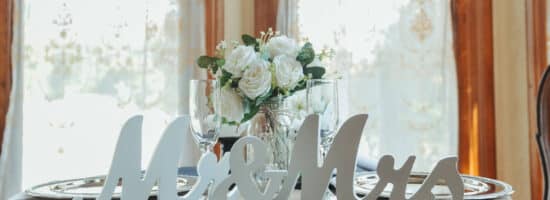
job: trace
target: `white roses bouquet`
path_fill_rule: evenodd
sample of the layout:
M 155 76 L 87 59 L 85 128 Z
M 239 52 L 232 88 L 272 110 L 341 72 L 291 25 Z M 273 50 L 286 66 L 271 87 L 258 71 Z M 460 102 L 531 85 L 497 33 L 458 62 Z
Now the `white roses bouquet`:
M 266 33 L 262 32 L 260 38 L 255 38 L 249 35 L 242 35 L 243 44 L 235 43 L 226 56 L 227 45 L 223 40 L 216 48 L 216 55 L 212 57 L 208 56 L 202 56 L 198 58 L 197 63 L 199 67 L 210 70 L 220 82 L 222 87 L 221 93 L 223 122 L 227 124 L 238 124 L 246 122 L 256 114 L 263 103 L 272 98 L 285 98 L 306 87 L 306 80 L 323 78 L 325 70 L 320 64 L 319 60 L 323 58 L 325 51 L 317 56 L 310 42 L 306 42 L 302 47 L 294 39 L 275 33 L 271 29 Z

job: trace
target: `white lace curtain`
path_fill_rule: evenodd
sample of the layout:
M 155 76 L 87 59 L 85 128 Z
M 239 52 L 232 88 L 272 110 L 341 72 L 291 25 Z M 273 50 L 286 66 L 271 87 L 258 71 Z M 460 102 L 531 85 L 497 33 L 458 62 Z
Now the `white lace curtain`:
M 22 95 L 11 101 L 24 103 L 19 108 L 20 112 L 10 112 L 9 118 L 22 122 L 23 131 L 6 129 L 6 138 L 23 136 L 22 141 L 12 140 L 7 146 L 13 147 L 15 153 L 22 149 L 22 177 L 11 177 L 22 181 L 23 188 L 47 181 L 103 174 L 108 170 L 120 127 L 132 115 L 143 114 L 145 118 L 143 134 L 143 164 L 147 164 L 163 128 L 177 115 L 187 112 L 187 94 L 188 80 L 193 77 L 198 78 L 205 75 L 195 71 L 194 59 L 204 53 L 204 0 L 93 0 L 62 0 L 58 1 L 18 1 L 18 14 L 21 18 L 16 26 L 22 26 L 16 34 L 24 37 L 18 43 L 22 53 L 13 68 L 22 79 L 15 79 L 17 87 L 13 88 Z M 191 164 L 197 157 L 195 145 L 188 135 L 186 155 L 182 165 Z M 14 179 L 0 179 L 0 181 L 14 181 Z M 19 163 L 15 157 L 11 163 Z M 0 182 L 0 186 L 11 184 Z
M 398 165 L 410 155 L 417 155 L 414 170 L 428 170 L 440 158 L 447 155 L 456 155 L 458 135 L 457 88 L 455 65 L 452 44 L 452 32 L 449 0 L 281 0 L 279 5 L 278 30 L 296 37 L 309 39 L 318 49 L 329 47 L 335 49 L 335 56 L 332 62 L 328 63 L 330 71 L 338 71 L 342 77 L 340 92 L 342 100 L 342 117 L 347 117 L 353 114 L 366 113 L 370 114 L 362 145 L 362 154 L 375 159 L 387 154 L 396 156 Z

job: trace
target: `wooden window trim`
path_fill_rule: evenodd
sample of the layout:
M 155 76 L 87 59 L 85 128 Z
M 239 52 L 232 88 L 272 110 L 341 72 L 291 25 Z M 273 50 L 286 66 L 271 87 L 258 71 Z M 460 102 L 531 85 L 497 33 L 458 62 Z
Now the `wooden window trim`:
M 494 93 L 493 54 L 492 1 L 460 0 L 453 0 L 452 2 L 455 49 L 459 87 L 460 126 L 459 135 L 460 139 L 459 146 L 460 168 L 463 173 L 492 177 L 496 177 L 496 156 L 495 121 L 494 108 L 495 104 Z M 546 33 L 546 0 L 525 0 L 526 6 L 526 30 L 528 86 L 529 92 L 528 98 L 529 110 L 529 139 L 531 199 L 541 199 L 542 189 L 542 175 L 540 169 L 540 160 L 534 134 L 536 130 L 536 98 L 538 83 L 547 64 Z M 478 114 L 471 113 L 477 106 Z
M 455 54 L 457 66 L 457 72 L 459 99 L 459 165 L 461 173 L 477 175 L 494 178 L 496 177 L 495 126 L 493 60 L 492 2 L 487 0 L 452 0 L 451 5 Z
M 276 23 L 278 7 L 278 0 L 255 0 L 254 5 L 254 33 L 255 33 L 257 37 L 261 31 L 265 31 L 269 28 L 277 29 L 276 28 Z
M 215 48 L 218 42 L 222 41 L 224 37 L 224 0 L 205 0 L 205 44 L 206 54 L 210 56 L 214 56 L 216 50 Z M 214 148 L 214 152 L 218 157 L 221 157 L 221 145 L 218 141 Z M 207 77 L 209 79 L 214 79 L 214 75 L 208 72 Z
M 215 54 L 215 47 L 224 37 L 224 0 L 205 0 L 205 9 L 206 7 L 205 15 L 205 19 L 206 23 L 205 27 L 206 41 L 206 51 L 207 55 L 212 56 Z
M 0 152 L 3 141 L 2 139 L 3 137 L 6 119 L 6 115 L 9 107 L 9 100 L 11 88 L 12 81 L 11 76 L 11 55 L 12 33 L 11 29 L 12 27 L 12 0 L 0 0 L 0 131 Z
M 542 199 L 543 189 L 541 165 L 540 156 L 535 138 L 535 135 L 537 131 L 536 105 L 538 90 L 538 86 L 542 75 L 547 66 L 546 27 L 547 20 L 546 0 L 526 0 L 526 4 L 527 14 L 526 18 L 527 48 L 527 59 L 528 63 L 527 67 L 528 77 L 528 86 L 529 124 L 530 138 L 529 142 L 530 164 L 531 195 L 532 199 Z

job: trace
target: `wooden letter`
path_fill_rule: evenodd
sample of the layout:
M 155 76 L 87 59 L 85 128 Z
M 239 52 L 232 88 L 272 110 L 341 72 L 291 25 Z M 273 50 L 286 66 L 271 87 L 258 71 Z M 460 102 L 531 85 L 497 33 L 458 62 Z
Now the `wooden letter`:
M 319 128 L 319 116 L 315 115 L 311 115 L 307 117 L 299 131 L 293 152 L 287 177 L 285 177 L 282 190 L 276 198 L 278 200 L 287 200 L 299 176 L 302 175 L 302 184 L 301 199 L 322 199 L 331 177 L 332 172 L 335 168 L 338 174 L 336 178 L 338 191 L 337 194 L 338 199 L 356 199 L 353 186 L 356 167 L 356 158 L 363 129 L 367 119 L 367 115 L 357 115 L 347 120 L 340 129 L 328 154 L 321 167 L 316 163 L 317 157 L 319 136 L 318 132 Z
M 189 128 L 188 124 L 189 120 L 187 116 L 180 117 L 170 124 L 166 130 L 157 146 L 143 180 L 141 172 L 141 134 L 142 116 L 136 116 L 127 121 L 122 130 L 117 144 L 116 149 L 109 173 L 106 180 L 104 187 L 98 199 L 103 200 L 109 200 L 119 180 L 122 179 L 123 186 L 122 188 L 121 199 L 136 200 L 145 200 L 149 198 L 150 192 L 155 183 L 158 182 L 159 188 L 159 199 L 177 199 L 177 193 L 176 185 L 177 175 L 177 168 L 179 159 L 182 149 L 183 136 L 188 133 Z

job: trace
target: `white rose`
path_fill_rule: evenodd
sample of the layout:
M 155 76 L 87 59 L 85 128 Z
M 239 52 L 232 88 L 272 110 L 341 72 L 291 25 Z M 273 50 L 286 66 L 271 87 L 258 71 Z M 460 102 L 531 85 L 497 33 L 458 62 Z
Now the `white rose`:
M 241 96 L 238 95 L 233 89 L 229 88 L 225 88 L 221 89 L 221 93 L 220 95 L 221 101 L 220 105 L 221 109 L 221 114 L 226 120 L 230 121 L 239 122 L 243 119 L 244 115 L 243 101 Z
M 256 58 L 256 52 L 255 52 L 253 47 L 240 45 L 231 52 L 226 58 L 225 63 L 222 68 L 233 75 L 233 77 L 241 77 L 244 69 L 252 63 Z
M 287 98 L 287 102 L 289 103 L 290 109 L 294 110 L 293 111 L 293 114 L 291 118 L 291 125 L 292 127 L 296 132 L 298 128 L 299 129 L 302 124 L 303 121 L 307 116 L 309 114 L 308 111 L 306 99 L 306 91 L 302 90 L 295 93 L 291 96 Z
M 304 76 L 302 67 L 300 63 L 293 57 L 285 55 L 281 55 L 274 58 L 273 62 L 275 66 L 275 77 L 277 85 L 282 88 L 287 89 L 293 89 L 296 85 Z
M 255 99 L 269 91 L 271 87 L 272 76 L 269 70 L 269 63 L 261 58 L 257 58 L 246 70 L 243 75 L 241 80 L 239 82 L 239 87 L 244 94 L 251 99 Z
M 289 102 L 289 105 L 292 110 L 295 111 L 294 114 L 296 118 L 302 118 L 302 119 L 306 117 L 308 113 L 306 98 L 306 91 L 302 90 L 295 93 L 291 96 L 287 98 L 287 102 Z
M 296 57 L 298 53 L 299 49 L 299 47 L 295 40 L 287 37 L 285 36 L 278 36 L 270 39 L 266 45 L 266 48 L 267 52 L 271 58 L 273 58 L 280 55 L 288 55 L 292 57 Z

